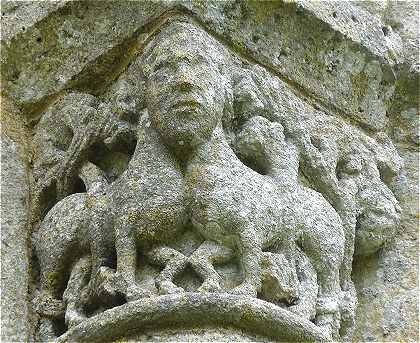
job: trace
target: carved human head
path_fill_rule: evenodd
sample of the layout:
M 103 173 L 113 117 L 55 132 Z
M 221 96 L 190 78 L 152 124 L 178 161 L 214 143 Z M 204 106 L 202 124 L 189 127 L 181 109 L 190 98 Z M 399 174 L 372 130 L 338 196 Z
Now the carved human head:
M 144 54 L 144 73 L 146 77 L 146 102 L 152 124 L 168 145 L 175 147 L 183 146 L 193 148 L 205 141 L 208 140 L 221 118 L 228 98 L 230 83 L 228 72 L 229 58 L 223 46 L 206 32 L 193 24 L 185 22 L 176 21 L 170 23 L 159 32 L 151 41 L 146 48 Z

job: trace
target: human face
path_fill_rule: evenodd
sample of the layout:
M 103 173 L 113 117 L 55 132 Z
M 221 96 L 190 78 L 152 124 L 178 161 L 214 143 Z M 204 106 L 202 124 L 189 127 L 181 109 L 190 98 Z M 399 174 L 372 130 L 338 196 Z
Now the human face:
M 210 138 L 222 115 L 224 103 L 224 93 L 225 85 L 221 74 L 217 67 L 205 54 L 210 52 L 203 47 L 198 47 L 190 42 L 189 45 L 183 44 L 162 50 L 151 67 L 147 87 L 147 101 L 149 113 L 153 127 L 159 132 L 166 143 L 174 147 L 181 147 L 193 149 Z

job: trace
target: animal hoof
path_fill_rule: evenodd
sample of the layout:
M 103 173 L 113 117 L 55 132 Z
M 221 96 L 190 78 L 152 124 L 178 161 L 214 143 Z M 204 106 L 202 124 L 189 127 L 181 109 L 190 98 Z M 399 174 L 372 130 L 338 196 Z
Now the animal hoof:
M 39 329 L 38 333 L 40 341 L 45 342 L 55 341 L 57 337 L 55 333 L 54 326 L 52 320 L 47 318 L 41 318 L 40 323 Z
M 231 294 L 245 296 L 249 297 L 253 297 L 253 298 L 257 297 L 257 291 L 253 285 L 246 283 L 244 283 L 234 288 L 230 291 Z
M 337 318 L 337 313 L 328 313 L 326 314 L 317 314 L 315 320 L 316 325 L 325 333 L 326 333 L 331 340 L 338 340 L 340 336 L 339 333 L 340 324 L 339 322 L 339 318 Z
M 91 290 L 95 293 L 100 297 L 112 297 L 116 295 L 120 287 L 115 271 L 113 269 L 106 267 L 101 267 L 95 276 L 94 280 L 92 282 Z
M 152 295 L 150 291 L 143 289 L 137 286 L 132 286 L 127 289 L 126 298 L 126 300 L 129 302 L 135 301 L 144 298 L 149 297 Z
M 173 294 L 180 293 L 184 292 L 184 289 L 181 287 L 176 286 L 175 284 L 169 281 L 162 281 L 164 282 L 160 282 L 158 286 L 159 293 L 160 295 Z
M 75 310 L 67 310 L 65 314 L 65 322 L 69 329 L 70 328 L 76 326 L 82 322 L 86 319 L 86 317 Z
M 219 292 L 222 290 L 220 285 L 219 282 L 212 280 L 206 280 L 208 281 L 204 281 L 202 285 L 198 288 L 198 292 L 207 293 L 212 293 Z

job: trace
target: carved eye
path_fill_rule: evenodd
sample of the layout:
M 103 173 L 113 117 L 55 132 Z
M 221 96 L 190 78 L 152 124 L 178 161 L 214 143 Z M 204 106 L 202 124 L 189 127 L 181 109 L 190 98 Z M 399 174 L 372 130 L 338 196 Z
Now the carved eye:
M 201 55 L 197 55 L 193 57 L 192 56 L 191 62 L 192 64 L 197 65 L 201 64 L 206 62 L 205 58 Z
M 169 62 L 166 60 L 162 60 L 160 61 L 155 64 L 154 71 L 159 71 L 166 68 L 169 68 L 170 66 Z

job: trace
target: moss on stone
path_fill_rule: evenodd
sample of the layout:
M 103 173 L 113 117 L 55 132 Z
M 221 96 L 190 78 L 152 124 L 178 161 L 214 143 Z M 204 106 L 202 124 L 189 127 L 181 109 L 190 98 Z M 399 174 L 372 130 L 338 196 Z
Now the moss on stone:
M 258 0 L 250 0 L 248 1 L 247 2 L 247 6 L 253 11 L 253 15 L 256 22 L 260 23 L 264 22 L 267 18 L 271 18 L 273 14 L 273 12 L 283 7 L 283 1 L 273 0 L 262 1 Z
M 353 97 L 357 99 L 359 101 L 364 97 L 366 96 L 368 88 L 369 80 L 368 81 L 368 77 L 363 71 L 361 72 L 356 74 L 352 74 L 351 76 L 352 90 Z

